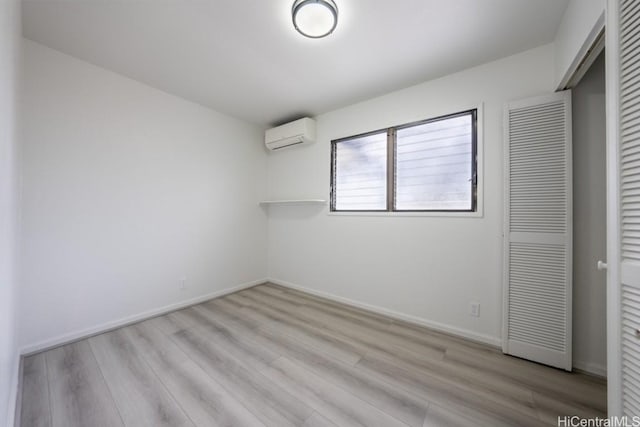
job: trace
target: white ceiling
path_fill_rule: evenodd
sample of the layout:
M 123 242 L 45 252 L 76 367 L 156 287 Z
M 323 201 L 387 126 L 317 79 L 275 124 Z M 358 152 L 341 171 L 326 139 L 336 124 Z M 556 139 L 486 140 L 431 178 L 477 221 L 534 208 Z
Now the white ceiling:
M 276 124 L 305 115 L 311 116 L 531 48 L 553 41 L 568 0 L 336 0 L 339 10 L 338 28 L 330 37 L 321 40 L 306 39 L 296 32 L 291 23 L 290 11 L 292 0 L 23 0 L 24 35 L 30 39 L 171 93 L 254 123 Z

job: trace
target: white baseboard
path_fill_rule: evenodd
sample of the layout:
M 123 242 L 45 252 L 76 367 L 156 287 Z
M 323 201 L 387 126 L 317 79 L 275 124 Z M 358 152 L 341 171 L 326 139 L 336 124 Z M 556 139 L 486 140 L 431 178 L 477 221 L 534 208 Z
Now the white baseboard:
M 499 348 L 503 345 L 500 338 L 478 333 L 473 331 L 410 315 L 308 288 L 300 285 L 274 278 L 256 280 L 155 309 L 101 324 L 93 327 L 69 333 L 26 346 L 22 348 L 16 358 L 14 374 L 12 381 L 9 408 L 16 408 L 19 403 L 21 357 L 26 356 L 63 345 L 154 317 L 158 316 L 212 299 L 243 290 L 263 283 L 268 282 L 304 292 L 355 307 L 428 328 Z M 574 369 L 605 378 L 607 374 L 605 366 L 596 363 L 577 361 L 573 361 Z M 7 426 L 14 425 L 18 415 L 9 410 Z
M 452 326 L 426 319 L 413 316 L 376 306 L 360 302 L 320 291 L 315 290 L 289 282 L 269 277 L 268 281 L 272 283 L 321 297 L 348 305 L 366 310 L 435 330 L 492 346 L 502 348 L 502 340 L 499 338 Z M 600 377 L 606 378 L 606 366 L 595 363 L 578 361 L 574 361 L 573 365 L 576 370 Z
M 607 370 L 605 365 L 600 364 L 591 362 L 577 361 L 573 361 L 573 366 L 575 370 L 586 373 L 603 378 L 607 378 Z
M 222 290 L 217 291 L 187 300 L 165 306 L 138 314 L 122 318 L 81 330 L 68 333 L 25 346 L 21 348 L 20 353 L 22 356 L 26 356 L 53 348 L 86 338 L 131 324 L 155 317 L 209 300 L 255 286 L 267 281 L 267 279 L 260 279 Z
M 473 331 L 448 325 L 438 322 L 398 312 L 377 306 L 372 305 L 308 288 L 278 279 L 270 278 L 267 280 L 272 283 L 311 294 L 358 308 L 366 310 L 393 318 L 429 328 L 438 331 L 457 336 L 494 347 L 501 348 L 503 342 L 500 338 L 478 333 Z

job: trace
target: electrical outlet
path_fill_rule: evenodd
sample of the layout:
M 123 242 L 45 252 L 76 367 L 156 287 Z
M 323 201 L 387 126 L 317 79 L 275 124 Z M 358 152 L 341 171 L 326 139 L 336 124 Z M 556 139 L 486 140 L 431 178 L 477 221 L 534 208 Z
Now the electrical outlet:
M 181 277 L 179 280 L 179 287 L 181 290 L 185 290 L 186 288 L 186 277 Z
M 480 304 L 477 302 L 471 302 L 469 308 L 469 314 L 474 317 L 479 317 L 480 315 Z

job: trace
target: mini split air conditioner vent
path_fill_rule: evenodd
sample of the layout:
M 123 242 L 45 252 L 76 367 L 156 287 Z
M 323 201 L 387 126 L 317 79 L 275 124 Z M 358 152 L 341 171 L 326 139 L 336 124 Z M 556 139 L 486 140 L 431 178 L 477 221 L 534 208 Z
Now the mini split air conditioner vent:
M 297 145 L 308 144 L 315 141 L 316 126 L 314 120 L 310 118 L 303 118 L 265 131 L 265 145 L 270 150 L 277 150 Z

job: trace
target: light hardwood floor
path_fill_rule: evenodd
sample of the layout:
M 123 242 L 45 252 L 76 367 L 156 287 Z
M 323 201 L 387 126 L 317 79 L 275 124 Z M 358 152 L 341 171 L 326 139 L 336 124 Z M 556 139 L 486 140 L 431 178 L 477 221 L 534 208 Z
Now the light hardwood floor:
M 606 416 L 606 385 L 603 380 L 580 374 L 571 374 L 501 354 L 495 349 L 272 284 L 265 284 L 211 301 L 24 358 L 21 426 L 277 426 L 523 426 L 556 425 L 558 415 Z

